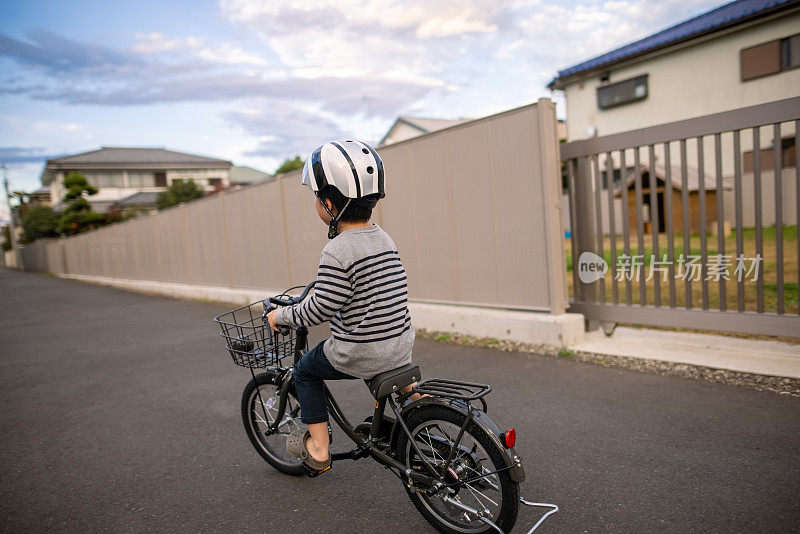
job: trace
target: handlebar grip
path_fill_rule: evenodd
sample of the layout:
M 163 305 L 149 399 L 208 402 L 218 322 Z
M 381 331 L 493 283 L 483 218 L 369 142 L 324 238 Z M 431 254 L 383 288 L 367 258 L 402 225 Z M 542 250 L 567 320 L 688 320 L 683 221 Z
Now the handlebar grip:
M 287 306 L 291 306 L 295 304 L 296 303 L 292 300 L 280 299 L 275 297 L 271 297 L 267 299 L 269 303 L 274 305 Z

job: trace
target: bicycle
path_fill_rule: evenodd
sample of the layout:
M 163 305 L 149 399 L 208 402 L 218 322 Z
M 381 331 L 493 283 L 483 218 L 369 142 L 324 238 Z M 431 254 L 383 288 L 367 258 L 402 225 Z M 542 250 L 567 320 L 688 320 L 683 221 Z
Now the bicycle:
M 332 462 L 372 457 L 401 480 L 411 501 L 424 518 L 440 532 L 451 534 L 459 533 L 510 532 L 516 521 L 520 504 L 550 508 L 528 533 L 532 532 L 550 515 L 559 509 L 555 504 L 529 502 L 521 498 L 519 486 L 525 479 L 525 473 L 515 449 L 516 431 L 512 428 L 503 432 L 487 414 L 488 408 L 485 398 L 492 388 L 484 384 L 432 378 L 422 379 L 418 365 L 410 364 L 380 374 L 365 381 L 376 402 L 373 414 L 354 427 L 346 418 L 329 389 L 325 388 L 327 407 L 331 418 L 356 445 L 348 452 L 331 452 Z M 294 429 L 303 427 L 293 379 L 294 366 L 308 349 L 308 329 L 282 327 L 279 332 L 272 331 L 266 320 L 266 314 L 277 306 L 289 306 L 302 302 L 314 286 L 312 281 L 297 297 L 288 294 L 304 286 L 291 288 L 276 296 L 241 307 L 214 318 L 234 363 L 250 369 L 252 377 L 242 393 L 241 412 L 247 436 L 260 456 L 275 469 L 287 475 L 318 475 L 285 450 L 286 436 Z M 415 383 L 409 392 L 401 394 L 400 389 Z M 422 397 L 411 401 L 414 392 Z M 392 414 L 385 414 L 387 404 Z

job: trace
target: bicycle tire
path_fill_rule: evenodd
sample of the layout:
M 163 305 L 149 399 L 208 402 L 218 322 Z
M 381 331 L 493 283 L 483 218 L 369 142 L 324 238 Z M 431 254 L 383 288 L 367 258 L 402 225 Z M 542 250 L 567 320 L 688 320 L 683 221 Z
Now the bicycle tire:
M 261 400 L 265 405 L 269 405 L 269 399 L 276 398 L 277 387 L 273 382 L 273 375 L 266 373 L 261 373 L 252 378 L 243 390 L 241 404 L 242 418 L 246 433 L 251 443 L 262 458 L 274 468 L 280 472 L 288 475 L 299 476 L 305 473 L 301 461 L 291 456 L 285 449 L 285 437 L 281 439 L 282 434 L 278 434 L 268 437 L 259 429 L 264 427 L 263 417 L 259 412 L 263 413 L 267 409 L 259 405 L 259 396 L 255 393 L 261 390 Z M 299 403 L 293 393 L 290 392 L 284 422 L 289 417 L 290 408 L 299 408 Z M 296 426 L 301 425 L 298 414 L 296 423 L 290 422 Z
M 439 531 L 446 534 L 477 534 L 495 531 L 490 525 L 476 518 L 473 525 L 466 527 L 447 520 L 434 504 L 437 496 L 430 497 L 406 486 L 406 491 L 414 505 L 427 521 Z M 499 483 L 500 493 L 499 513 L 493 514 L 493 522 L 504 532 L 510 532 L 516 522 L 519 506 L 519 484 L 513 481 L 507 470 L 492 475 L 491 481 Z M 422 430 L 439 421 L 450 423 L 456 431 L 463 425 L 466 416 L 455 409 L 439 405 L 424 405 L 411 412 L 405 421 L 413 437 L 420 436 Z M 505 467 L 501 451 L 485 430 L 471 421 L 465 430 L 464 437 L 470 436 L 469 440 L 462 439 L 461 444 L 468 443 L 470 439 L 486 454 L 492 465 L 488 469 L 489 473 Z M 396 459 L 412 468 L 413 459 L 416 455 L 405 432 L 401 432 L 398 437 L 395 451 Z M 423 454 L 427 456 L 424 441 L 416 440 Z M 473 494 L 478 501 L 484 500 Z M 442 502 L 443 507 L 452 506 Z M 475 487 L 478 493 L 488 498 Z M 463 473 L 470 473 L 468 467 Z M 479 473 L 484 474 L 483 467 Z M 481 467 L 486 464 L 478 463 Z M 475 475 L 469 474 L 465 478 Z M 479 472 L 471 469 L 475 473 Z

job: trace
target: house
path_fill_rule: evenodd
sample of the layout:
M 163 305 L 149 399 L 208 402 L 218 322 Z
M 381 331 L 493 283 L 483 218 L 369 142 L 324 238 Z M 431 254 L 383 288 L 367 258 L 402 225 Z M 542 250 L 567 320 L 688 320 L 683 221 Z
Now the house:
M 655 199 L 651 195 L 649 163 L 640 164 L 639 173 L 641 180 L 642 210 L 641 217 L 643 221 L 644 230 L 647 234 L 652 231 L 651 226 L 657 219 L 659 232 L 665 232 L 667 213 L 671 212 L 673 231 L 677 233 L 683 231 L 683 214 L 682 207 L 683 179 L 680 165 L 671 165 L 668 184 L 665 164 L 659 163 L 655 164 L 656 192 Z M 688 203 L 688 215 L 689 229 L 691 233 L 698 233 L 701 227 L 700 204 L 700 174 L 694 166 L 686 166 L 686 196 Z M 614 196 L 627 204 L 628 220 L 627 224 L 630 232 L 636 234 L 637 224 L 635 181 L 636 169 L 632 167 L 627 167 L 624 180 L 615 180 Z M 705 224 L 708 232 L 716 227 L 716 177 L 710 173 L 705 173 L 703 178 L 704 182 L 705 210 L 706 219 Z M 725 184 L 724 193 L 732 190 L 729 184 Z M 666 190 L 667 186 L 671 188 L 668 200 Z M 655 200 L 657 210 L 652 206 Z M 621 204 L 619 208 L 621 218 Z
M 230 182 L 231 186 L 244 185 L 274 179 L 274 176 L 254 168 L 247 166 L 233 166 L 230 170 Z
M 159 192 L 151 191 L 141 191 L 116 201 L 108 209 L 116 209 L 124 213 L 151 213 L 157 210 L 157 201 Z
M 43 186 L 28 195 L 28 202 L 32 205 L 51 205 L 51 201 L 50 186 Z
M 473 120 L 468 118 L 452 119 L 437 119 L 406 116 L 399 116 L 392 125 L 379 143 L 379 146 L 385 146 L 402 141 L 447 128 Z M 564 120 L 558 120 L 558 135 L 559 139 L 566 139 L 566 128 Z
M 98 189 L 98 193 L 88 198 L 95 210 L 102 213 L 121 206 L 147 211 L 155 208 L 155 199 L 158 193 L 165 190 L 176 180 L 192 180 L 208 193 L 230 187 L 230 172 L 232 165 L 230 161 L 158 148 L 104 147 L 96 150 L 48 160 L 41 174 L 42 185 L 49 188 L 51 205 L 57 205 L 62 199 L 65 192 L 62 183 L 65 176 L 71 172 L 81 172 L 92 186 Z
M 381 140 L 378 146 L 385 146 L 457 125 L 472 120 L 468 118 L 452 119 L 439 119 L 408 116 L 399 116 L 395 121 Z
M 552 90 L 563 91 L 566 99 L 567 141 L 573 141 L 625 132 L 800 96 L 800 0 L 737 0 L 634 42 L 561 70 L 547 86 Z M 776 201 L 768 192 L 774 190 L 776 178 L 782 180 L 782 189 L 786 198 L 781 209 L 786 220 L 794 220 L 796 207 L 787 200 L 795 194 L 795 125 L 788 122 L 779 125 L 779 139 L 771 126 L 759 129 L 760 181 L 765 191 L 762 198 L 763 224 L 771 224 L 775 221 Z M 737 154 L 730 132 L 721 135 L 721 174 L 723 184 L 730 184 L 738 161 L 741 165 L 743 191 L 753 191 L 755 139 L 754 131 L 744 130 Z M 716 193 L 708 193 L 717 186 L 707 182 L 716 166 L 713 140 L 708 136 L 703 139 L 702 162 L 698 161 L 700 152 L 697 139 L 688 139 L 685 159 L 697 168 L 702 164 L 706 180 L 706 224 L 716 220 Z M 654 147 L 656 173 L 663 187 L 664 177 L 658 170 L 678 164 L 678 145 L 673 143 L 670 162 L 665 162 L 666 150 L 660 143 Z M 689 206 L 692 231 L 699 229 L 699 186 L 689 186 Z M 733 191 L 727 186 L 723 192 L 724 220 L 730 222 L 735 219 Z M 752 203 L 745 202 L 742 215 L 744 227 L 755 225 Z M 775 172 L 773 159 L 775 145 L 781 145 L 781 170 Z M 620 153 L 612 154 L 615 174 L 629 175 L 629 169 L 620 173 Z M 609 230 L 608 214 L 603 210 L 603 233 Z M 634 150 L 628 149 L 626 155 L 627 163 L 633 162 Z M 676 228 L 682 227 L 682 217 L 672 217 Z M 643 162 L 649 160 L 644 147 L 640 154 Z M 623 221 L 619 220 L 614 225 L 619 229 Z M 644 179 L 642 185 L 646 188 L 650 181 Z M 650 207 L 644 205 L 646 217 Z
M 569 141 L 611 134 L 784 99 L 800 95 L 800 23 L 800 0 L 737 0 L 627 45 L 561 70 L 547 86 L 552 90 L 563 91 L 566 98 L 567 136 Z

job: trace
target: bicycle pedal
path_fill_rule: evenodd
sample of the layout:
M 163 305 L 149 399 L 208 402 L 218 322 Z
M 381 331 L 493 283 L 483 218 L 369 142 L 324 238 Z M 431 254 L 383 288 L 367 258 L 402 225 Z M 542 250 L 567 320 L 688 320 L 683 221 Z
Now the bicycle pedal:
M 308 464 L 303 463 L 302 465 L 306 475 L 310 478 L 314 478 L 331 469 L 332 465 L 327 466 L 325 469 L 320 470 L 314 469 L 307 465 Z

